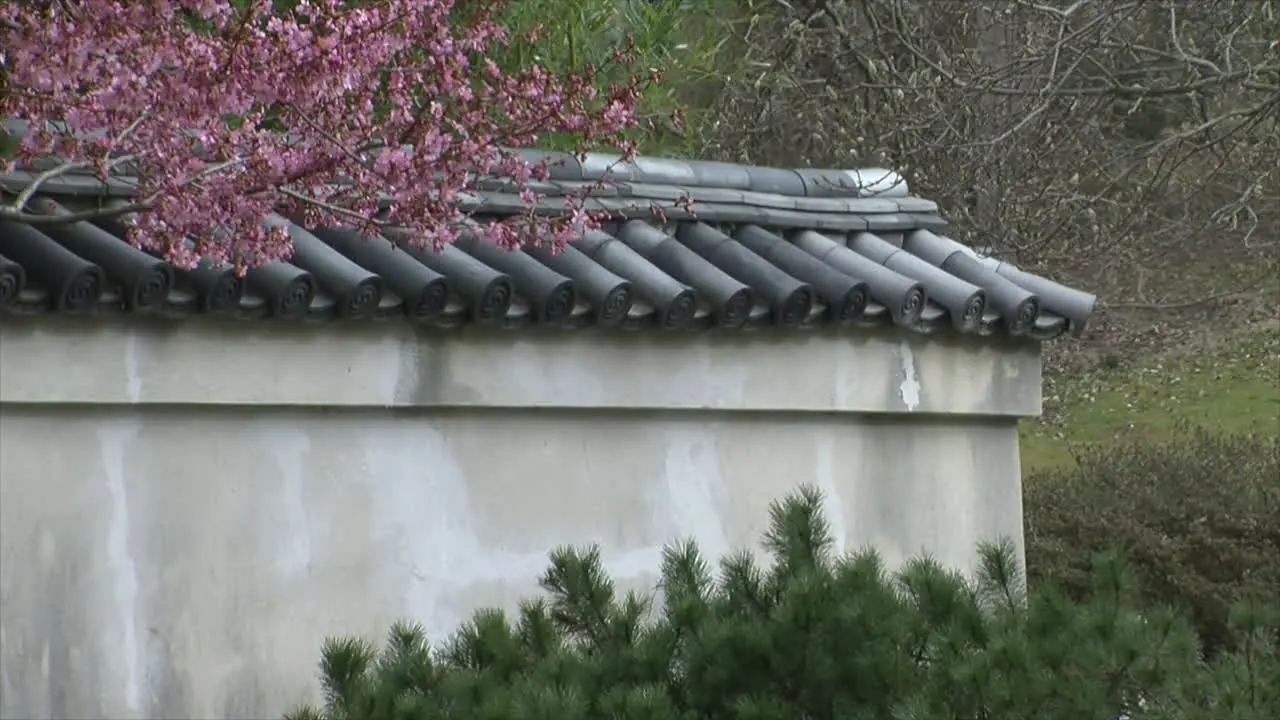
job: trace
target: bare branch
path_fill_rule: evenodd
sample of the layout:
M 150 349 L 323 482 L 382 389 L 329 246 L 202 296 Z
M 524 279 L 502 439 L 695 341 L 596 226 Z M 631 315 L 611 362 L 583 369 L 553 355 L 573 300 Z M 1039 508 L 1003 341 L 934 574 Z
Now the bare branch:
M 1280 156 L 1280 46 L 1275 39 L 1276 19 L 1265 2 L 992 0 L 986 3 L 922 3 L 917 0 L 817 0 L 799 5 L 777 4 L 777 21 L 756 23 L 751 42 L 738 48 L 763 75 L 728 84 L 715 115 L 714 153 L 729 160 L 833 167 L 883 165 L 905 173 L 914 191 L 935 199 L 950 213 L 956 235 L 1030 265 L 1080 269 L 1096 289 L 1118 301 L 1138 300 L 1135 268 L 1145 268 L 1146 285 L 1174 282 L 1181 262 L 1214 262 L 1220 267 L 1268 266 L 1280 235 L 1280 173 L 1273 158 Z
M 0 207 L 0 213 L 7 217 L 16 214 L 21 214 L 31 200 L 46 182 L 71 173 L 94 168 L 98 163 L 90 161 L 63 161 L 51 168 L 39 173 L 20 191 L 10 207 Z M 100 169 L 103 175 L 109 175 L 112 170 L 137 159 L 138 155 L 124 155 L 113 158 L 108 158 L 100 163 Z M 145 113 L 134 120 L 116 136 L 116 143 L 125 143 L 147 118 Z
M 51 214 L 23 212 L 8 206 L 0 207 L 0 219 L 20 221 L 27 224 L 42 226 L 61 225 L 87 221 L 109 219 L 133 213 L 150 211 L 152 206 L 148 204 L 136 203 L 128 203 L 115 206 L 98 208 L 55 215 Z

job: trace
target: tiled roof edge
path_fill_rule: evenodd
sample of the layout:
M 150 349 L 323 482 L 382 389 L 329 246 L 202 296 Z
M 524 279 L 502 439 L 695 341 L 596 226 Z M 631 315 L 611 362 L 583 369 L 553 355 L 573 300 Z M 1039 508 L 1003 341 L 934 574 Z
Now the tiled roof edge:
M 587 210 L 602 212 L 618 220 L 646 218 L 658 215 L 670 221 L 693 219 L 726 223 L 751 223 L 772 227 L 805 228 L 843 232 L 859 231 L 896 232 L 919 228 L 942 229 L 949 225 L 934 202 L 917 197 L 795 197 L 719 188 L 683 187 L 632 182 L 619 182 L 590 190 L 582 203 Z M 100 199 L 130 197 L 135 185 L 127 178 L 112 178 L 104 182 L 91 176 L 67 174 L 41 183 L 40 194 L 60 198 L 70 207 Z M 482 183 L 475 191 L 461 195 L 462 208 L 471 215 L 497 217 L 516 215 L 528 211 L 528 204 L 497 181 L 491 184 Z M 565 213 L 563 198 L 581 191 L 583 184 L 553 181 L 529 185 L 538 197 L 535 211 L 551 216 Z M 24 170 L 0 176 L 0 189 L 15 195 L 30 183 L 34 175 Z
M 552 180 L 573 183 L 613 182 L 650 184 L 773 194 L 788 197 L 831 198 L 896 198 L 909 196 L 909 187 L 903 175 L 889 169 L 872 167 L 856 169 L 786 169 L 710 161 L 661 158 L 640 156 L 626 162 L 619 154 L 591 153 L 580 156 L 571 153 L 509 147 L 503 151 L 520 156 L 532 163 L 547 162 Z M 12 136 L 25 136 L 30 124 L 23 120 L 5 119 L 3 123 L 6 132 Z M 35 167 L 36 171 L 50 167 L 56 160 L 50 159 Z M 130 168 L 126 163 L 122 168 L 122 176 L 129 176 Z M 5 179 L 7 184 L 21 181 L 21 176 Z M 92 137 L 98 133 L 74 133 L 81 137 Z M 501 182 L 497 177 L 486 180 Z M 93 178 L 92 172 L 82 174 Z
M 635 219 L 607 232 L 588 233 L 557 255 L 535 247 L 511 254 L 469 236 L 438 254 L 417 250 L 398 237 L 361 239 L 354 231 L 301 227 L 275 215 L 265 222 L 286 227 L 297 243 L 292 259 L 249 271 L 241 283 L 228 268 L 205 266 L 186 272 L 129 245 L 109 227 L 80 223 L 40 228 L 0 220 L 0 309 L 23 314 L 53 310 L 74 314 L 131 311 L 162 315 L 212 314 L 244 318 L 277 317 L 299 320 L 404 318 L 417 324 L 447 327 L 463 322 L 513 327 L 527 324 L 578 327 L 589 325 L 678 329 L 838 326 L 896 325 L 910 331 L 928 333 L 947 328 L 982 337 L 1001 331 L 1041 342 L 1084 326 L 1094 297 L 995 260 L 980 258 L 956 242 L 922 229 L 880 237 L 868 232 L 828 234 L 802 229 L 778 234 L 756 225 L 718 226 L 685 220 L 663 228 Z M 27 275 L 39 283 L 25 291 Z
M 517 187 L 507 178 L 483 177 L 460 199 L 469 216 L 482 223 L 530 210 L 517 193 L 527 187 L 539 198 L 535 211 L 549 216 L 565 213 L 565 196 L 582 196 L 587 208 L 610 216 L 602 230 L 579 238 L 558 255 L 535 247 L 507 254 L 467 236 L 440 254 L 419 251 L 389 228 L 382 237 L 355 241 L 351 232 L 336 228 L 306 228 L 274 215 L 263 222 L 285 225 L 297 244 L 293 258 L 251 271 L 240 283 L 223 267 L 181 271 L 129 245 L 115 220 L 44 226 L 0 220 L 0 308 L 15 312 L 135 311 L 185 315 L 191 312 L 300 319 L 405 317 L 420 324 L 448 326 L 461 322 L 501 325 L 660 327 L 806 327 L 816 324 L 860 326 L 890 323 L 918 333 L 946 328 L 981 337 L 997 332 L 1044 341 L 1068 331 L 1080 336 L 1094 308 L 1096 297 L 983 255 L 941 234 L 948 225 L 933 201 L 908 196 L 905 180 L 888 170 L 795 170 L 640 157 L 626 164 L 619 156 L 558 154 L 521 150 L 531 161 L 550 160 L 551 178 Z M 35 202 L 55 201 L 56 213 L 120 204 L 137 189 L 129 176 L 102 181 L 86 173 L 68 173 L 42 183 Z M 32 171 L 0 174 L 0 190 L 15 195 L 35 179 Z M 894 184 L 873 193 L 868 172 Z M 92 285 L 90 293 L 69 285 L 68 273 Z

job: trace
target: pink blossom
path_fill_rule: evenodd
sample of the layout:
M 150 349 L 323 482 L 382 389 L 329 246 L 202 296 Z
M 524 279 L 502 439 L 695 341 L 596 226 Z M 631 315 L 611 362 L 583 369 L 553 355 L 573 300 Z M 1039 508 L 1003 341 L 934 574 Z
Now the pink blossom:
M 594 70 L 562 77 L 536 65 L 514 74 L 503 73 L 486 55 L 510 36 L 491 19 L 503 8 L 500 0 L 467 3 L 480 19 L 466 26 L 451 17 L 456 0 L 379 0 L 353 8 L 344 0 L 303 0 L 291 11 L 276 10 L 270 2 L 233 3 L 215 0 L 83 0 L 71 3 L 0 3 L 0 47 L 9 90 L 0 101 L 0 116 L 25 118 L 37 129 L 59 121 L 78 133 L 101 132 L 102 137 L 34 132 L 24 137 L 17 160 L 20 166 L 52 151 L 101 175 L 111 171 L 110 157 L 130 156 L 139 181 L 134 203 L 146 209 L 129 224 L 129 241 L 187 268 L 204 259 L 245 268 L 291 255 L 287 234 L 262 228 L 262 218 L 272 210 L 302 215 L 309 223 L 353 225 L 371 233 L 391 221 L 425 244 L 439 246 L 458 238 L 461 196 L 482 175 L 501 175 L 521 185 L 547 176 L 546 171 L 500 149 L 528 146 L 546 134 L 571 134 L 585 142 L 614 137 L 636 123 L 635 106 L 648 76 L 624 86 L 598 89 Z M 558 218 L 542 218 L 531 211 L 484 228 L 483 235 L 506 248 L 546 241 L 557 247 L 602 219 L 582 210 L 580 197 Z M 390 197 L 393 208 L 380 214 L 379 200 Z M 530 203 L 537 200 L 527 188 L 520 196 Z

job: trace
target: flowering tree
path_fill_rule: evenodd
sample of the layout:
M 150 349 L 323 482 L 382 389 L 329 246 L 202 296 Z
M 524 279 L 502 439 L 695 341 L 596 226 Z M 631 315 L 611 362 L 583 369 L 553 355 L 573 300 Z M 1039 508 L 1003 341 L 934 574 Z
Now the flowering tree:
M 635 124 L 634 107 L 649 76 L 603 90 L 595 86 L 595 69 L 559 76 L 537 66 L 505 74 L 485 54 L 511 40 L 495 20 L 503 0 L 289 0 L 48 0 L 0 3 L 0 117 L 25 119 L 31 123 L 6 171 L 27 168 L 36 179 L 0 204 L 0 217 L 47 224 L 117 215 L 129 225 L 131 242 L 187 268 L 204 259 L 245 268 L 288 256 L 292 249 L 284 230 L 263 228 L 263 217 L 274 210 L 303 216 L 311 224 L 342 224 L 373 232 L 389 224 L 436 248 L 454 240 L 467 221 L 459 202 L 461 194 L 485 174 L 509 178 L 521 187 L 529 212 L 477 230 L 507 249 L 530 241 L 560 243 L 599 222 L 572 196 L 560 218 L 537 217 L 528 183 L 547 176 L 546 163 L 530 163 L 512 152 L 552 133 L 614 144 L 629 158 L 633 151 L 621 134 Z M 128 201 L 92 211 L 51 213 L 32 200 L 40 185 L 64 174 L 90 172 L 133 182 Z

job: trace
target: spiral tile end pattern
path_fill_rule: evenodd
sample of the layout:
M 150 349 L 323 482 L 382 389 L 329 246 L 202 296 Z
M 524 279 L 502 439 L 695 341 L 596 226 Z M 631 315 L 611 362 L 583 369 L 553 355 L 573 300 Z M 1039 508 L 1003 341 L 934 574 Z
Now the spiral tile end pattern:
M 233 271 L 228 270 L 221 274 L 204 295 L 203 300 L 204 309 L 210 312 L 227 312 L 238 306 L 242 293 L 242 281 L 236 277 Z
M 24 278 L 17 272 L 6 272 L 0 275 L 0 307 L 6 306 L 16 298 L 22 291 L 24 284 Z
M 838 302 L 832 305 L 833 319 L 838 322 L 847 322 L 854 319 L 863 313 L 869 301 L 865 288 L 859 287 L 854 287 Z
M 382 298 L 382 290 L 380 282 L 374 279 L 368 279 L 358 284 L 346 299 L 344 305 L 344 314 L 349 317 L 358 318 L 368 317 L 374 314 Z
M 662 315 L 661 324 L 664 329 L 679 329 L 685 327 L 693 318 L 697 311 L 697 297 L 695 292 L 691 290 L 686 290 L 681 292 L 670 301 Z
M 171 267 L 166 264 L 158 264 L 147 268 L 137 280 L 133 287 L 129 297 L 131 309 L 151 309 L 161 305 L 167 300 L 173 281 L 173 272 Z
M 726 299 L 719 319 L 721 327 L 730 328 L 740 327 L 748 321 L 755 300 L 754 295 L 748 288 L 741 288 Z
M 568 319 L 574 308 L 576 300 L 576 293 L 572 281 L 565 281 L 556 286 L 546 297 L 543 303 L 541 315 L 541 321 L 549 323 L 560 323 Z
M 602 322 L 613 324 L 621 321 L 630 310 L 633 303 L 633 294 L 630 286 L 626 284 L 620 284 L 611 290 L 601 303 L 598 313 L 598 319 Z
M 506 315 L 513 300 L 513 290 L 511 282 L 505 278 L 499 278 L 490 283 L 485 289 L 475 307 L 474 312 L 476 319 L 485 322 L 497 320 Z
M 963 313 L 960 319 L 959 328 L 963 331 L 971 331 L 977 328 L 980 324 L 985 312 L 986 304 L 986 299 L 983 294 L 979 293 L 972 296 L 963 308 Z
M 449 294 L 449 284 L 444 278 L 437 278 L 424 286 L 418 294 L 414 301 L 405 305 L 411 318 L 415 320 L 427 320 L 442 314 L 447 305 Z
M 1009 325 L 1009 333 L 1016 335 L 1025 334 L 1031 330 L 1039 314 L 1039 298 L 1032 296 L 1017 306 Z
M 919 288 L 912 288 L 904 297 L 899 312 L 903 321 L 909 324 L 913 324 L 918 321 L 926 303 L 926 299 L 924 291 Z
M 101 270 L 95 266 L 81 271 L 68 280 L 56 302 L 57 308 L 72 313 L 85 313 L 91 310 L 97 303 L 103 284 Z
M 310 276 L 303 276 L 295 279 L 289 283 L 279 297 L 276 307 L 276 314 L 280 317 L 293 319 L 305 315 L 309 309 L 315 294 L 315 286 Z
M 879 244 L 849 246 L 838 232 L 821 242 L 785 224 L 774 229 L 792 246 L 777 246 L 792 254 L 773 255 L 773 246 L 757 237 L 760 252 L 750 262 L 774 265 L 789 281 L 768 273 L 751 275 L 752 288 L 723 267 L 729 258 L 713 251 L 706 236 L 652 229 L 654 237 L 635 231 L 630 220 L 619 230 L 602 230 L 582 242 L 583 256 L 564 268 L 572 277 L 583 277 L 592 312 L 575 315 L 583 286 L 559 274 L 521 276 L 519 302 L 530 301 L 533 321 L 557 325 L 577 319 L 607 325 L 625 321 L 639 295 L 657 309 L 645 321 L 666 328 L 688 327 L 699 312 L 711 308 L 715 326 L 738 329 L 751 322 L 757 303 L 768 301 L 768 316 L 757 319 L 775 327 L 799 327 L 808 322 L 819 302 L 824 322 L 847 325 L 865 315 L 872 299 L 887 306 L 895 324 L 920 330 L 920 320 L 938 282 L 935 302 L 946 305 L 946 325 L 961 333 L 987 332 L 983 321 L 996 313 L 1000 333 L 1018 336 L 1036 335 L 1042 302 L 1027 283 L 1010 285 L 998 278 L 976 288 L 948 282 L 957 274 L 925 257 L 932 246 L 923 243 L 916 259 L 930 264 L 927 274 L 918 263 L 889 266 Z M 129 310 L 169 309 L 215 313 L 239 311 L 245 281 L 265 299 L 271 315 L 285 318 L 312 315 L 319 286 L 309 270 L 328 276 L 306 256 L 289 257 L 269 272 L 243 280 L 204 264 L 190 271 L 177 270 L 154 253 L 145 259 L 134 252 L 123 277 L 113 259 L 110 276 L 94 262 L 98 254 L 79 255 L 79 236 L 55 239 L 18 222 L 0 241 L 8 255 L 0 256 L 0 307 L 21 303 L 29 272 L 49 310 L 74 314 L 120 305 Z M 397 312 L 419 323 L 437 321 L 461 295 L 467 302 L 466 321 L 482 323 L 507 319 L 517 291 L 503 261 L 491 267 L 480 255 L 405 254 L 432 271 L 429 275 L 401 273 L 382 246 L 358 253 L 337 242 L 316 251 L 335 252 L 364 269 L 363 281 L 336 299 L 338 317 L 365 318 L 377 316 L 390 282 L 404 302 Z M 679 245 L 701 257 L 696 273 L 687 254 L 666 252 Z M 599 283 L 598 267 L 612 268 L 611 283 Z M 115 225 L 101 228 L 126 244 Z M 1006 281 L 1022 271 L 997 270 Z M 626 282 L 634 268 L 640 288 Z M 807 271 L 788 272 L 801 259 Z M 634 254 L 649 264 L 634 266 Z M 801 277 L 810 277 L 817 287 L 805 285 Z M 296 276 L 280 293 L 280 282 Z M 626 245 L 632 254 L 614 252 Z M 887 274 L 866 262 L 889 268 Z M 914 255 L 912 247 L 895 250 Z M 183 290 L 174 298 L 175 285 Z
M 806 287 L 801 287 L 789 294 L 785 299 L 779 309 L 778 316 L 779 324 L 785 327 L 790 328 L 799 327 L 808 317 L 812 308 L 813 298 L 811 290 Z

